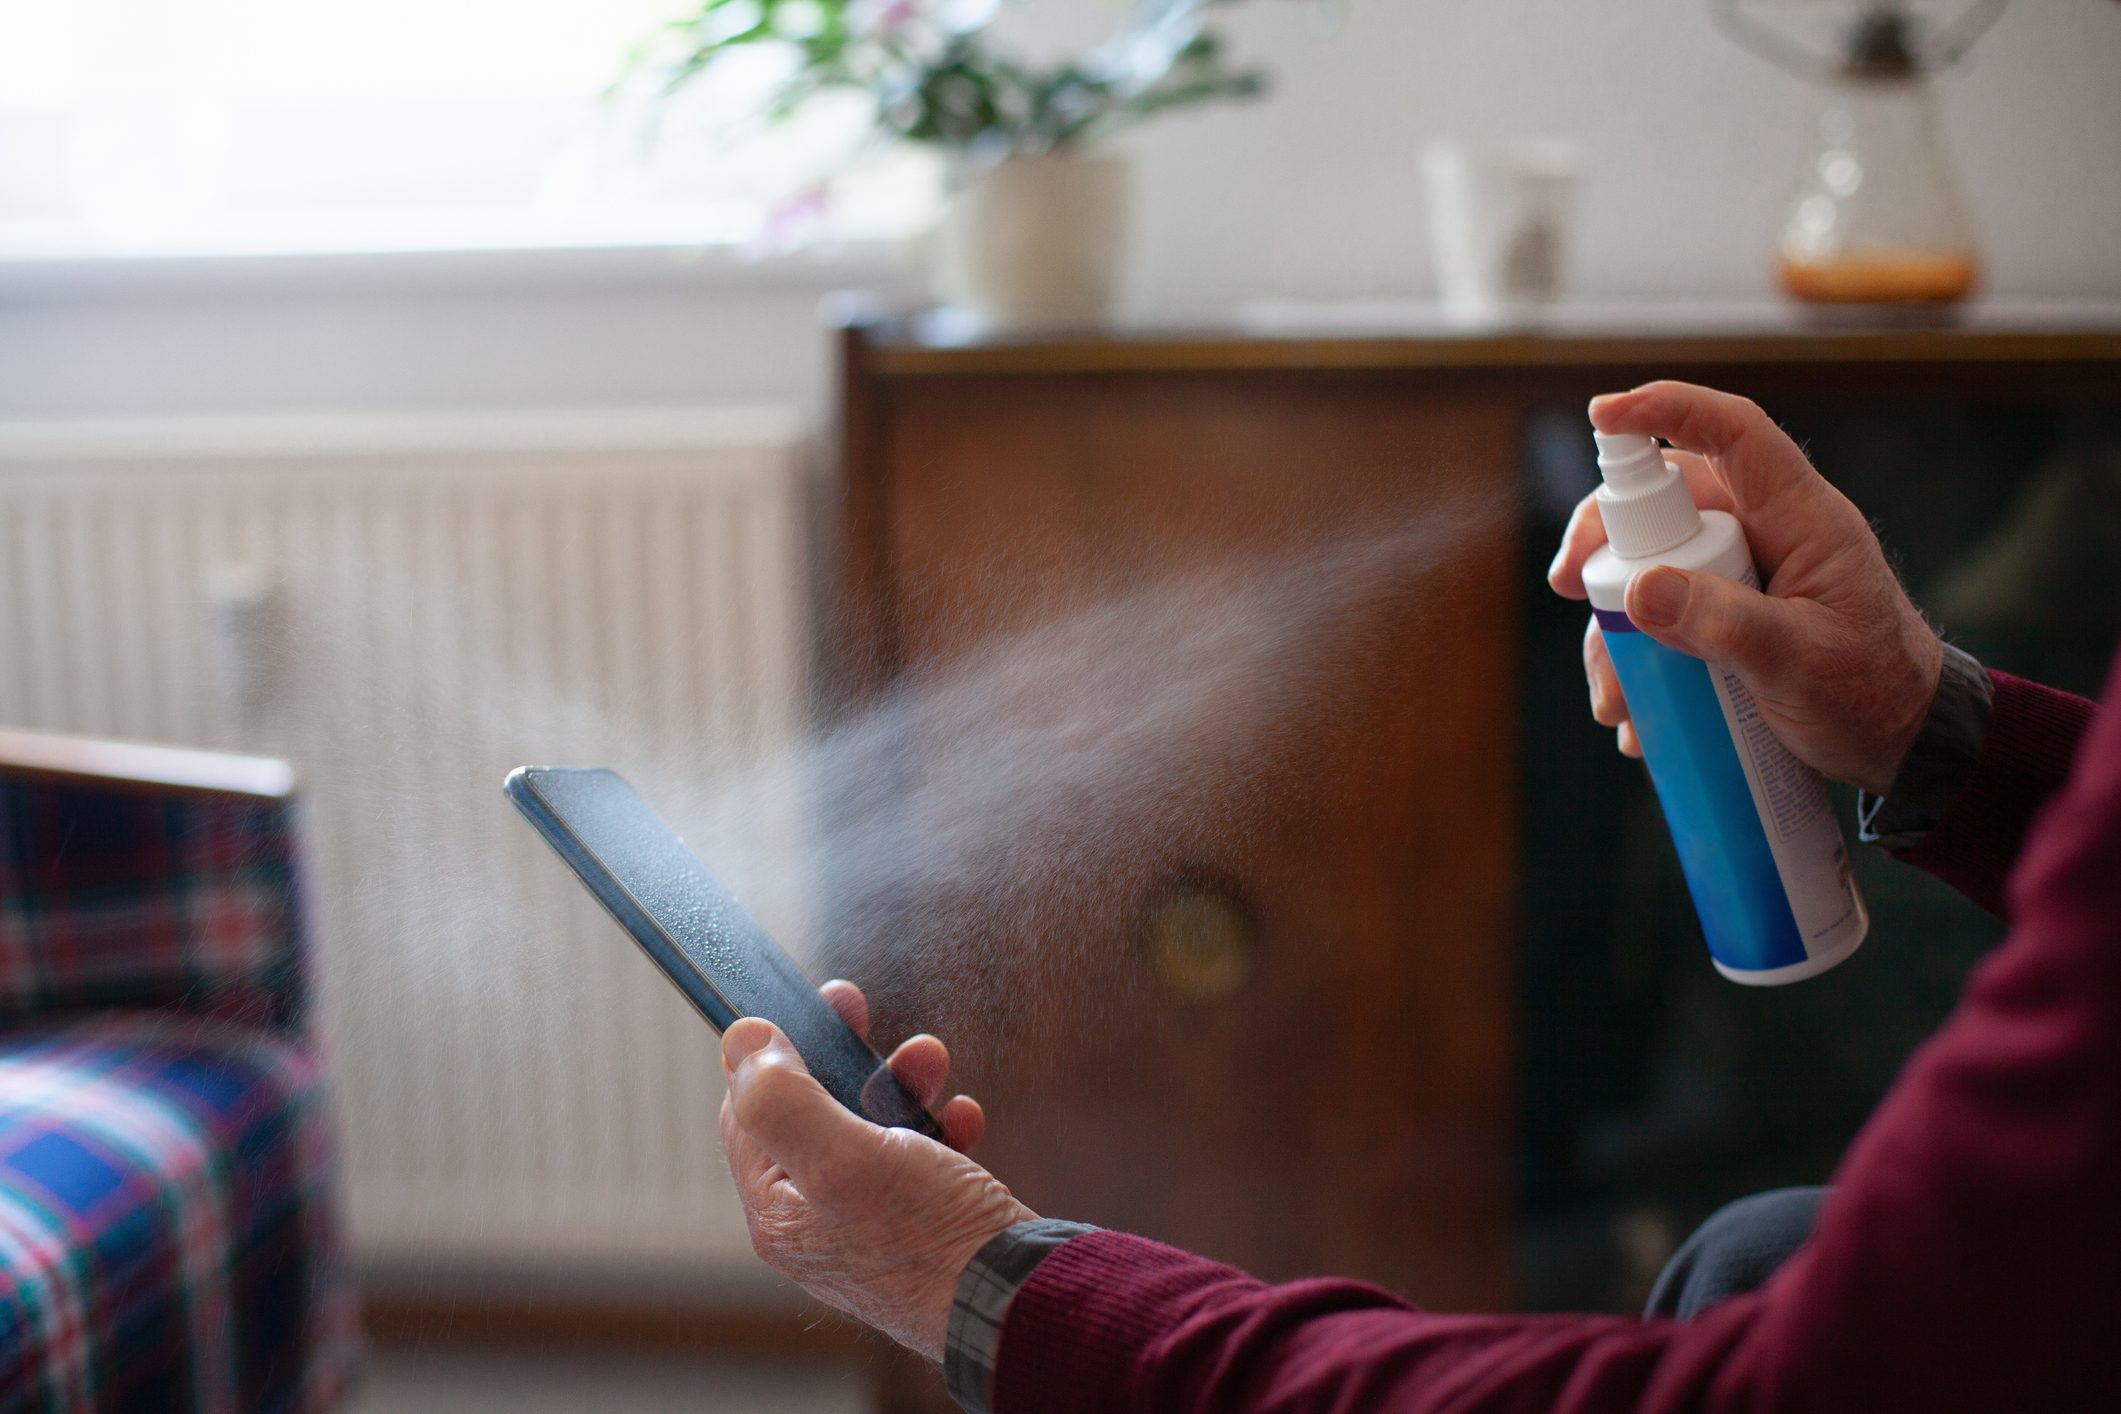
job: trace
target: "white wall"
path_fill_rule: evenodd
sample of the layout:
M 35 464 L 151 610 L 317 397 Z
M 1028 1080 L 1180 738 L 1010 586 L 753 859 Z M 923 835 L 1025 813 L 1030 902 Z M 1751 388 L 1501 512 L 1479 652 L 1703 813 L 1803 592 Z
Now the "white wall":
M 1241 53 L 1271 63 L 1280 81 L 1268 102 L 1171 119 L 1134 137 L 1142 201 L 1128 305 L 1133 316 L 1161 321 L 1205 320 L 1247 298 L 1406 296 L 1429 288 L 1413 155 L 1424 137 L 1563 133 L 1583 140 L 1589 172 L 1570 284 L 1578 294 L 1663 297 L 1765 295 L 1767 248 L 1810 135 L 1805 86 L 1728 45 L 1711 27 L 1706 0 L 1348 0 L 1338 33 L 1321 34 L 1303 7 L 1257 0 L 1232 15 Z M 799 264 L 763 274 L 725 266 L 660 268 L 638 258 L 565 262 L 300 261 L 268 274 L 0 275 L 0 418 L 301 408 L 493 406 L 826 398 L 828 366 L 814 310 L 833 283 L 876 283 L 881 268 Z M 2018 0 L 1967 68 L 1943 81 L 1945 122 L 1986 238 L 1992 291 L 2010 296 L 2121 296 L 2121 5 L 2111 0 Z M 1109 0 L 1031 0 L 1092 8 Z
M 1147 204 L 1132 299 L 1145 311 L 1199 313 L 1253 293 L 1309 297 L 1429 291 L 1414 154 L 1423 138 L 1564 135 L 1581 141 L 1587 172 L 1570 288 L 1587 295 L 1722 296 L 1767 294 L 1769 247 L 1811 142 L 1814 110 L 1808 86 L 1729 44 L 1712 25 L 1709 0 L 1346 0 L 1339 32 L 1322 36 L 1303 7 L 1258 0 L 1235 17 L 1245 54 L 1266 57 L 1281 76 L 1273 99 L 1253 109 L 1177 120 L 1138 141 Z M 2013 296 L 2121 295 L 2121 5 L 2111 0 L 2017 0 L 1965 66 L 1940 80 L 1943 120 L 1991 259 L 1989 288 Z M 1822 8 L 1784 3 L 1784 18 Z

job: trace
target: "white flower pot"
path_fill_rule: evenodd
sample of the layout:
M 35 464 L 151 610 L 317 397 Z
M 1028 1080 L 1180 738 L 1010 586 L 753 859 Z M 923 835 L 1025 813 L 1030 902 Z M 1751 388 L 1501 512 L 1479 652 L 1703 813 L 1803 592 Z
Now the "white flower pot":
M 1110 314 L 1124 257 L 1129 200 L 1129 167 L 1117 156 L 1065 154 L 1006 159 L 971 178 L 951 195 L 938 235 L 938 286 L 945 301 L 970 311 L 991 327 L 1010 329 L 1095 325 Z

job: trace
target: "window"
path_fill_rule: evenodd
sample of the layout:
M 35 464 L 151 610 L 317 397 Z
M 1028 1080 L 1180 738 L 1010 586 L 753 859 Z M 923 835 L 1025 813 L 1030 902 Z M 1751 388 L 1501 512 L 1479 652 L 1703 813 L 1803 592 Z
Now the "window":
M 644 102 L 601 98 L 635 42 L 686 7 L 678 0 L 0 0 L 0 258 L 633 244 L 798 243 L 814 237 L 889 238 L 915 228 L 933 212 L 935 182 L 919 161 L 868 152 L 859 102 L 770 129 L 752 121 L 743 73 L 674 105 L 653 125 Z M 838 171 L 829 203 L 820 195 L 825 176 Z

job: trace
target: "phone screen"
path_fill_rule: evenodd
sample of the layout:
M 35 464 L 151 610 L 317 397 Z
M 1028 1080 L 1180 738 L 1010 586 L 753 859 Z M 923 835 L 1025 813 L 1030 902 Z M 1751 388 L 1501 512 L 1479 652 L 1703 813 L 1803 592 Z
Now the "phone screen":
M 509 774 L 504 789 L 516 806 L 656 965 L 719 1032 L 746 1015 L 761 1017 L 780 1027 L 825 1089 L 851 1110 L 880 1125 L 906 1127 L 940 1139 L 940 1126 L 870 1047 L 850 1030 L 803 972 L 622 777 L 607 769 L 521 767 Z

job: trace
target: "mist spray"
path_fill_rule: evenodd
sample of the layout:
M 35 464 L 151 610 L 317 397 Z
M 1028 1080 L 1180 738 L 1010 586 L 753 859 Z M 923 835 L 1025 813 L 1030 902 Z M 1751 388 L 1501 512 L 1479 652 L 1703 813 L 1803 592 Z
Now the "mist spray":
M 1637 571 L 1660 565 L 1726 576 L 1757 589 L 1759 582 L 1742 529 L 1729 513 L 1697 509 L 1677 468 L 1665 461 L 1654 437 L 1596 434 L 1603 485 L 1596 492 L 1609 541 L 1586 564 L 1584 580 L 1717 969 L 1732 980 L 1751 985 L 1781 985 L 1825 972 L 1853 953 L 1867 932 L 1867 913 L 1851 873 L 1847 850 L 1821 775 L 1796 759 L 1772 733 L 1751 694 L 1734 672 L 1665 647 L 1638 630 L 1624 610 L 1626 585 Z

